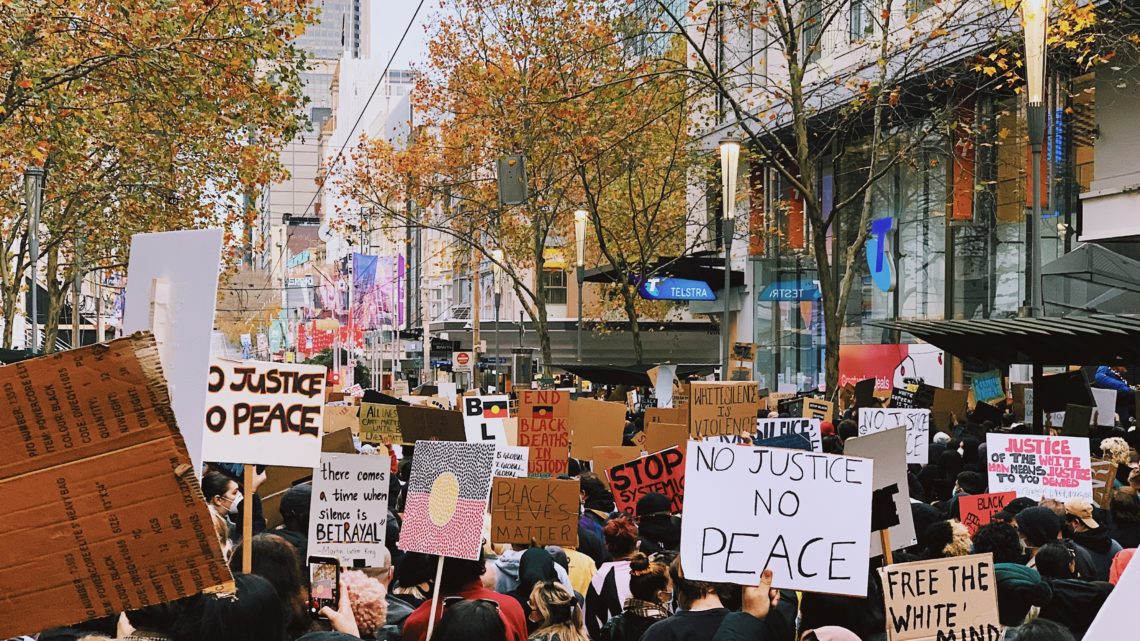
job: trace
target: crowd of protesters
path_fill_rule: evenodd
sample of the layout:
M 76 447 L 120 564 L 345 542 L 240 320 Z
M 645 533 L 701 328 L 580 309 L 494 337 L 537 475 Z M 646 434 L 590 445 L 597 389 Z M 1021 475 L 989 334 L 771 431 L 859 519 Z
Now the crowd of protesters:
M 286 491 L 280 503 L 281 526 L 268 530 L 257 491 L 264 474 L 256 473 L 253 487 L 242 487 L 241 465 L 210 465 L 201 482 L 218 537 L 236 578 L 236 594 L 205 594 L 38 635 L 39 641 L 116 638 L 182 641 L 312 641 L 344 639 L 426 641 L 430 627 L 434 641 L 886 641 L 887 615 L 877 572 L 870 572 L 866 598 L 770 589 L 771 575 L 766 572 L 759 588 L 711 583 L 687 579 L 678 557 L 682 514 L 670 514 L 670 500 L 659 494 L 646 494 L 637 503 L 636 518 L 617 511 L 605 481 L 581 462 L 570 460 L 570 476 L 580 482 L 581 509 L 577 549 L 521 543 L 508 546 L 485 544 L 480 560 L 444 559 L 440 581 L 435 583 L 436 558 L 399 550 L 402 502 L 414 447 L 405 447 L 399 460 L 393 448 L 386 549 L 379 567 L 343 571 L 337 607 L 324 606 L 316 617 L 309 611 L 306 554 L 311 485 L 302 482 Z M 1078 498 L 1062 502 L 1018 497 L 973 534 L 959 521 L 959 497 L 987 492 L 985 435 L 992 431 L 1028 432 L 1007 413 L 1003 425 L 952 418 L 947 430 L 932 432 L 928 464 L 909 466 L 909 493 L 918 544 L 894 553 L 894 563 L 982 553 L 993 554 L 1000 618 L 1006 641 L 1068 641 L 1082 638 L 1140 543 L 1140 470 L 1135 469 L 1140 431 L 1095 426 L 1090 436 L 1092 452 L 1119 464 L 1108 510 Z M 842 454 L 845 441 L 858 433 L 850 410 L 835 423 L 822 423 L 824 451 Z M 252 540 L 242 541 L 242 501 L 253 500 Z M 252 547 L 252 572 L 240 573 L 243 546 Z M 625 435 L 628 442 L 640 428 L 640 417 L 631 416 Z M 439 592 L 434 623 L 430 619 L 432 597 Z M 882 556 L 870 559 L 872 570 L 883 565 Z

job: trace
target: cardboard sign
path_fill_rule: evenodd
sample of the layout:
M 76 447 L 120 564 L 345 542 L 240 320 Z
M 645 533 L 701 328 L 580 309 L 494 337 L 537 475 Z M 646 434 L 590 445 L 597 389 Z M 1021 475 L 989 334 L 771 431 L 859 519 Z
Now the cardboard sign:
M 388 504 L 390 459 L 370 455 L 322 453 L 319 466 L 314 472 L 308 536 L 308 555 L 338 558 L 344 567 L 378 567 L 382 565 L 382 552 L 384 548 Z
M 317 465 L 320 453 L 324 389 L 326 369 L 322 366 L 250 361 L 215 360 L 210 366 L 203 446 L 203 456 L 206 461 L 277 465 L 312 468 Z
M 601 446 L 594 449 L 591 469 L 600 476 L 602 480 L 608 483 L 605 471 L 618 465 L 632 461 L 640 457 L 642 453 L 641 448 L 636 446 Z
M 625 425 L 626 408 L 623 404 L 590 399 L 576 399 L 570 401 L 569 416 L 570 444 L 570 456 L 576 459 L 586 459 L 592 455 L 594 446 L 617 446 L 622 444 L 622 438 Z
M 327 434 L 344 429 L 350 429 L 352 434 L 359 434 L 360 430 L 359 420 L 357 415 L 358 409 L 356 406 L 332 406 L 326 405 L 323 413 L 324 433 Z
M 858 435 L 862 436 L 891 429 L 905 429 L 907 437 L 907 464 L 927 464 L 930 436 L 930 411 L 924 409 L 860 408 L 858 416 Z
M 564 475 L 568 470 L 569 444 L 568 422 L 569 416 L 569 394 L 561 391 L 520 390 L 519 395 L 518 436 L 518 445 L 530 448 L 528 474 Z
M 1091 463 L 1091 470 L 1093 494 L 1093 502 L 1106 510 L 1110 509 L 1110 504 L 1114 490 L 1114 482 L 1117 472 L 1117 464 L 1105 459 L 1092 458 Z
M 890 403 L 890 408 L 898 408 L 913 409 L 915 406 L 915 393 L 905 389 L 896 388 L 892 388 Z
M 914 396 L 913 398 L 914 408 L 923 409 L 928 409 L 932 407 L 937 388 L 931 385 L 920 383 L 915 391 L 913 392 Z
M 0 368 L 0 387 L 5 403 L 0 422 L 0 495 L 9 518 L 0 521 L 0 595 L 0 637 L 8 638 L 178 599 L 205 591 L 232 588 L 232 582 L 172 409 L 156 346 L 150 334 L 137 334 L 112 342 L 54 354 Z
M 149 330 L 154 335 L 170 393 L 173 410 L 195 468 L 200 470 L 203 462 L 201 418 L 206 402 L 206 389 L 224 233 L 223 229 L 203 229 L 132 235 L 122 327 L 124 335 Z
M 880 405 L 874 395 L 876 384 L 876 379 L 871 378 L 861 380 L 855 383 L 854 388 L 855 402 L 860 407 L 877 407 Z
M 1063 501 L 1070 498 L 1093 500 L 1089 442 L 1087 438 L 997 434 L 989 433 L 987 439 L 989 490 L 994 491 L 1013 491 L 1017 495 L 1039 500 L 1046 497 Z
M 652 492 L 660 493 L 671 500 L 671 513 L 681 513 L 684 491 L 684 453 L 678 448 L 672 448 L 606 469 L 605 473 L 618 510 L 636 517 L 636 504 L 641 497 Z
M 802 418 L 812 418 L 821 421 L 833 422 L 834 410 L 834 403 L 821 399 L 805 398 L 803 403 L 802 414 Z
M 754 423 L 760 409 L 759 386 L 754 382 L 693 382 L 691 386 L 689 427 L 691 437 L 702 438 L 710 436 L 726 436 L 754 430 Z
M 873 522 L 885 521 L 895 523 L 888 528 L 892 550 L 902 549 L 918 543 L 910 504 L 908 478 L 906 462 L 906 434 L 901 430 L 888 430 L 847 440 L 844 444 L 845 455 L 871 459 L 874 463 L 874 492 L 879 496 L 889 496 L 893 505 L 893 518 L 874 513 L 876 508 L 882 511 L 891 509 L 884 504 L 874 504 L 872 510 Z M 870 557 L 883 555 L 881 536 L 871 536 L 870 541 Z
M 934 394 L 934 399 L 931 408 L 931 413 L 939 431 L 950 432 L 953 426 L 950 425 L 950 415 L 954 413 L 960 420 L 966 416 L 967 408 L 968 392 L 964 390 L 955 390 L 936 388 Z
M 962 495 L 958 497 L 960 516 L 960 521 L 969 529 L 971 537 L 976 533 L 979 528 L 991 522 L 992 515 L 1002 510 L 1011 501 L 1017 496 L 1014 492 L 1000 492 L 996 493 L 973 495 Z
M 1068 436 L 1087 436 L 1093 419 L 1094 408 L 1090 406 L 1085 406 L 1072 404 L 1068 404 L 1064 413 L 1062 428 L 1062 434 Z
M 879 569 L 885 602 L 890 641 L 1001 640 L 1004 629 L 999 620 L 996 584 L 992 555 L 988 553 L 975 555 L 891 565 Z
M 683 407 L 671 408 L 646 408 L 644 415 L 644 424 L 657 423 L 682 424 L 688 426 L 689 422 L 689 413 L 688 406 Z
M 360 441 L 367 443 L 403 443 L 404 439 L 401 433 L 397 406 L 368 403 L 362 403 L 359 412 Z
M 406 495 L 404 518 L 398 545 L 401 550 L 473 560 L 478 559 L 482 545 L 483 521 L 491 484 L 496 444 L 437 441 L 423 441 L 416 444 Z
M 397 415 L 399 422 L 399 429 L 404 443 L 415 444 L 420 441 L 438 440 L 443 441 L 465 441 L 466 434 L 462 416 L 459 412 L 428 407 L 404 406 L 397 406 Z
M 738 342 L 733 344 L 733 359 L 737 360 L 750 361 L 754 361 L 756 345 L 752 343 L 744 343 Z
M 679 447 L 683 452 L 688 439 L 688 424 L 649 423 L 645 423 L 645 440 L 641 447 L 648 452 L 655 452 L 674 447 Z
M 523 478 L 527 476 L 529 453 L 529 448 L 502 444 L 496 444 L 495 458 L 493 470 L 493 477 Z
M 500 478 L 494 478 L 491 499 L 491 543 L 528 544 L 532 542 L 540 546 L 550 545 L 578 547 L 578 526 L 580 495 L 580 486 L 578 480 L 563 480 L 548 478 Z
M 510 418 L 509 407 L 509 397 L 505 395 L 494 396 L 466 396 L 462 398 L 462 406 L 466 436 L 466 440 L 470 442 L 490 441 L 506 444 L 505 419 Z
M 1002 383 L 1002 376 L 1000 370 L 991 370 L 991 371 L 973 375 L 971 384 L 976 402 L 996 403 L 1002 401 L 1006 398 Z
M 761 447 L 747 448 L 711 442 L 690 442 L 686 457 L 684 517 L 682 522 L 681 561 L 687 577 L 693 580 L 757 585 L 762 568 L 770 568 L 774 574 L 774 587 L 859 596 L 866 596 L 873 482 L 873 462 L 866 459 Z

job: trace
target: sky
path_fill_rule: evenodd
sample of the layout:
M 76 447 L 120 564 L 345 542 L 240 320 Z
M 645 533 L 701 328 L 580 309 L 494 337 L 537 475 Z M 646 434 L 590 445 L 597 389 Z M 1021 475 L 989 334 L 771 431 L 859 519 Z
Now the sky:
M 372 48 L 372 58 L 386 64 L 416 8 L 420 0 L 371 0 Z M 430 23 L 431 17 L 439 12 L 439 0 L 425 0 L 417 18 L 392 64 L 393 69 L 407 69 L 414 63 L 422 64 L 426 57 L 427 35 L 423 27 Z

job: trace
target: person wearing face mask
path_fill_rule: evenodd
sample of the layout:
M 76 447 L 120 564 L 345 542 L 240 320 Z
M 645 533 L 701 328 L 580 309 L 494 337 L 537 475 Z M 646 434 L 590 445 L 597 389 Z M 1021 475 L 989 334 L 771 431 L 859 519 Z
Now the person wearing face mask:
M 210 509 L 211 519 L 225 558 L 229 559 L 232 552 L 232 531 L 233 525 L 230 516 L 237 513 L 238 507 L 242 499 L 242 495 L 237 483 L 224 474 L 216 471 L 209 471 L 203 477 L 201 485 L 204 496 Z
M 644 553 L 635 552 L 630 559 L 629 597 L 625 600 L 622 613 L 609 619 L 600 632 L 599 641 L 640 641 L 646 630 L 655 623 L 668 617 L 673 595 L 671 581 L 668 574 L 668 566 L 659 562 L 651 562 Z

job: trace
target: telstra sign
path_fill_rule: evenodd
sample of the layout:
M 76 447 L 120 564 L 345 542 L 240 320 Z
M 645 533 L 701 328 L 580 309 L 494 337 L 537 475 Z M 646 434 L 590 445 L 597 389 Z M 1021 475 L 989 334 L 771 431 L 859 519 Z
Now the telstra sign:
M 891 292 L 895 290 L 897 283 L 897 274 L 893 254 L 891 250 L 890 235 L 893 225 L 893 219 L 889 217 L 874 219 L 871 224 L 871 235 L 866 242 L 866 255 L 872 281 L 877 288 L 884 292 Z

